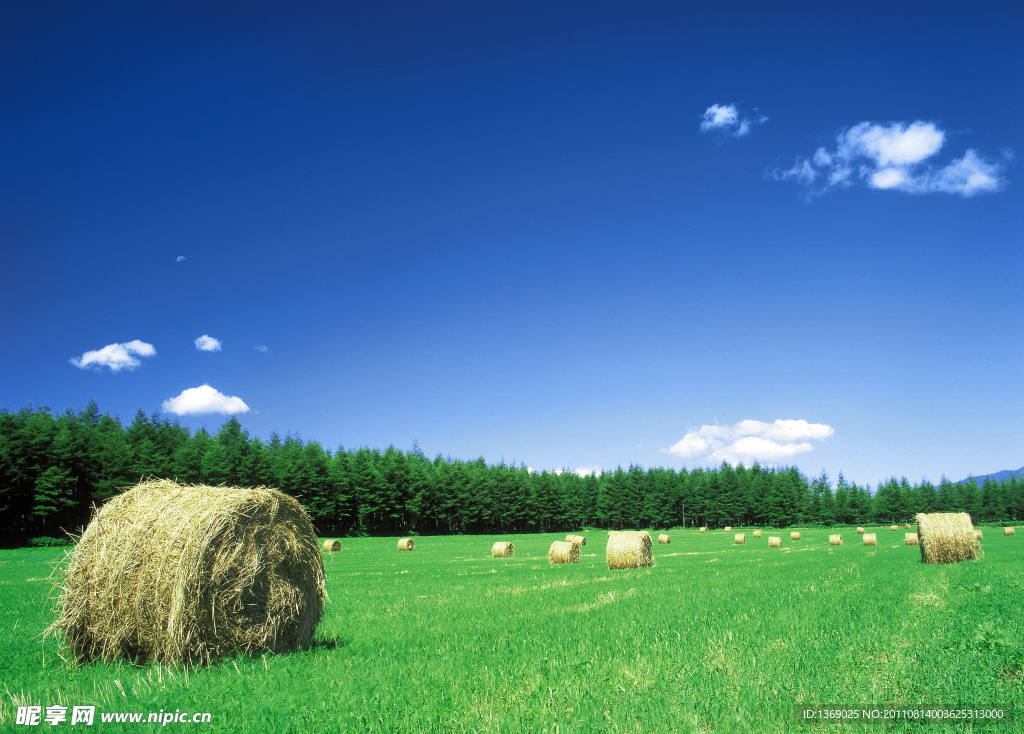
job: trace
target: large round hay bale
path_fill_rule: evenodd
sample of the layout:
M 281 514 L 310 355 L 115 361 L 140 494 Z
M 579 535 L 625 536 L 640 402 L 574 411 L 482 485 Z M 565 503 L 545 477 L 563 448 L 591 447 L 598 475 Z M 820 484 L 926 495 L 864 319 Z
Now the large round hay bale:
M 983 539 L 983 532 L 979 530 L 974 533 L 976 539 Z
M 732 526 L 726 526 L 724 529 L 725 532 L 731 532 L 732 530 Z
M 839 545 L 839 546 L 843 545 L 843 540 L 841 534 L 831 534 L 829 537 L 829 541 L 830 545 Z
M 566 535 L 566 542 L 570 542 L 581 547 L 586 545 L 586 539 L 584 536 L 576 535 Z
M 413 551 L 415 547 L 414 539 L 410 538 L 403 538 L 398 541 L 397 548 L 400 551 Z
M 977 560 L 979 546 L 969 514 L 965 513 L 921 513 L 916 516 L 918 542 L 921 552 L 922 562 L 932 564 L 952 563 L 968 560 Z
M 324 541 L 323 546 L 324 552 L 335 552 L 341 550 L 341 545 L 340 541 L 335 539 L 336 540 L 328 540 Z
M 548 556 L 549 562 L 554 564 L 579 563 L 580 557 L 580 546 L 570 542 L 554 541 L 550 547 Z
M 652 541 L 650 535 L 645 531 L 636 531 L 634 532 L 621 532 L 609 538 L 606 552 L 609 569 L 618 569 L 648 567 L 653 565 Z
M 905 545 L 918 545 L 919 541 L 917 533 L 905 533 Z
M 890 530 L 893 531 L 897 531 L 899 530 L 899 526 L 897 525 L 891 525 Z
M 769 536 L 769 547 L 781 548 L 782 544 L 781 541 L 781 537 L 777 536 Z
M 1013 527 L 1004 527 L 1004 536 L 1014 536 L 1015 534 L 1015 528 Z
M 762 531 L 758 529 L 753 531 L 753 537 L 756 538 L 761 538 L 762 536 Z
M 514 557 L 514 547 L 512 542 L 499 542 L 494 543 L 492 547 L 492 557 Z
M 666 534 L 659 534 L 658 539 L 658 544 L 670 544 L 671 540 L 670 536 Z
M 912 528 L 912 525 L 910 523 L 906 523 L 902 525 L 903 529 L 908 529 Z
M 857 534 L 863 535 L 865 533 L 865 529 L 862 527 L 857 527 Z
M 801 532 L 797 532 L 793 531 L 795 532 L 791 532 L 791 540 L 799 540 L 801 537 Z
M 739 533 L 734 535 L 734 540 L 735 544 L 745 544 L 745 533 Z
M 93 517 L 70 556 L 57 601 L 58 616 L 46 633 L 61 632 L 68 656 L 76 661 L 128 659 L 195 666 L 241 652 L 252 656 L 309 646 L 322 613 L 325 594 L 323 561 L 315 531 L 306 512 L 296 500 L 276 490 L 180 485 L 171 481 L 153 480 L 141 483 L 108 501 Z
M 863 536 L 863 545 L 868 546 L 877 546 L 877 533 L 865 533 Z
M 702 526 L 699 530 L 700 533 L 705 533 L 707 532 L 707 528 L 706 526 Z

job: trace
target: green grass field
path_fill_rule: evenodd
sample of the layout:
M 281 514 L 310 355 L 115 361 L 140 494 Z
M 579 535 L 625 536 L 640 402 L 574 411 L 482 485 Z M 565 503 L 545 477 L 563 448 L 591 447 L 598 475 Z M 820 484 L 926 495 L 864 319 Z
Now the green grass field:
M 329 601 L 312 650 L 277 656 L 230 659 L 204 670 L 121 664 L 64 665 L 52 641 L 42 645 L 39 637 L 49 622 L 49 563 L 64 554 L 60 549 L 0 550 L 0 730 L 199 730 L 209 732 L 554 732 L 1024 731 L 1024 540 L 986 527 L 982 561 L 930 567 L 920 563 L 919 549 L 903 545 L 903 533 L 878 527 L 879 546 L 865 548 L 853 528 L 843 529 L 845 546 L 828 546 L 828 529 L 801 529 L 803 539 L 791 542 L 785 530 L 782 549 L 768 549 L 768 534 L 735 546 L 732 532 L 674 531 L 670 545 L 656 545 L 654 568 L 609 572 L 605 559 L 606 533 L 592 530 L 578 566 L 549 566 L 546 555 L 550 543 L 564 535 L 419 537 L 414 552 L 397 552 L 395 539 L 344 539 L 342 551 L 325 556 Z M 796 705 L 1003 708 L 1014 719 L 996 724 L 796 722 Z M 95 725 L 16 726 L 18 705 L 96 705 Z M 100 713 L 161 711 L 211 712 L 210 724 L 102 724 Z M 515 558 L 491 558 L 491 544 L 497 539 L 515 542 Z

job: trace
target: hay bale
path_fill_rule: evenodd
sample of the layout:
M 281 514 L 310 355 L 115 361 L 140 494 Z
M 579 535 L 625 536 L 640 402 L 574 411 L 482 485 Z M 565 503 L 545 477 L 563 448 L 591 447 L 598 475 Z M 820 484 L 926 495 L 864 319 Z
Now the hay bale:
M 865 533 L 863 536 L 863 545 L 868 546 L 877 546 L 877 533 Z
M 98 509 L 70 555 L 57 596 L 56 618 L 44 635 L 59 633 L 66 648 L 65 656 L 78 661 L 123 659 L 195 666 L 241 652 L 251 656 L 309 646 L 322 613 L 325 594 L 323 561 L 316 535 L 305 509 L 294 499 L 274 489 L 188 486 L 165 480 L 149 480 L 125 491 Z
M 793 540 L 798 540 L 802 537 L 801 536 L 800 532 L 791 532 L 790 536 L 792 541 Z
M 967 513 L 922 513 L 917 515 L 917 534 L 923 563 L 935 564 L 960 562 L 966 560 L 977 560 L 979 546 L 970 517 Z
M 1014 536 L 1015 534 L 1015 528 L 1013 527 L 1004 527 L 1004 536 Z
M 862 527 L 857 527 L 857 534 L 863 535 L 865 533 L 865 529 Z
M 324 552 L 335 552 L 341 550 L 341 544 L 339 540 L 326 540 L 323 544 L 323 548 Z
M 514 547 L 512 542 L 499 542 L 494 543 L 492 547 L 492 557 L 514 557 Z
M 909 546 L 910 545 L 918 545 L 919 541 L 917 533 L 905 533 L 905 544 Z
M 829 537 L 829 541 L 830 545 L 839 545 L 839 546 L 843 545 L 843 540 L 841 534 L 831 534 Z
M 754 530 L 753 533 L 753 537 L 757 538 L 761 538 L 762 536 L 762 531 L 760 530 Z
M 660 534 L 658 537 L 658 544 L 670 544 L 671 540 L 667 534 Z
M 777 536 L 769 536 L 769 547 L 781 548 L 781 537 Z
M 565 542 L 569 542 L 579 546 L 586 546 L 586 539 L 584 536 L 576 535 L 567 535 Z
M 410 551 L 414 550 L 415 546 L 414 540 L 411 538 L 403 538 L 398 541 L 397 547 L 399 551 Z
M 606 552 L 609 569 L 616 569 L 649 567 L 653 565 L 653 557 L 651 536 L 645 531 L 637 532 L 621 532 L 609 539 Z
M 571 542 L 554 541 L 550 547 L 548 557 L 551 564 L 579 563 L 580 557 L 580 546 Z
M 705 533 L 707 532 L 707 528 L 706 526 L 702 526 L 699 530 L 700 533 Z
M 890 530 L 893 531 L 897 531 L 899 530 L 899 526 L 897 525 L 891 525 Z
M 726 526 L 724 529 L 725 532 L 731 532 L 732 530 L 732 526 Z
M 913 526 L 909 523 L 905 523 L 902 527 L 905 529 L 909 529 Z
M 745 533 L 737 533 L 734 537 L 735 544 L 745 544 Z
M 983 539 L 983 532 L 981 531 L 975 531 L 974 535 L 976 539 Z

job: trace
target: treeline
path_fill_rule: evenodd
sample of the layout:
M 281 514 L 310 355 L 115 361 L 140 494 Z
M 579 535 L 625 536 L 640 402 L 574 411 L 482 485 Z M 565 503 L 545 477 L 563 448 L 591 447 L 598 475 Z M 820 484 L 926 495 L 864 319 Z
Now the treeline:
M 570 472 L 533 472 L 524 467 L 426 456 L 416 447 L 406 453 L 394 448 L 327 451 L 318 442 L 273 434 L 267 442 L 251 437 L 232 416 L 214 436 L 202 429 L 192 433 L 177 422 L 139 411 L 127 427 L 91 402 L 84 411 L 56 414 L 44 407 L 0 412 L 0 522 L 8 543 L 74 532 L 88 521 L 90 507 L 148 476 L 215 485 L 276 487 L 302 501 L 321 534 L 436 534 L 486 532 L 549 532 L 591 526 L 600 528 L 753 525 L 902 523 L 918 512 L 946 511 L 967 512 L 977 521 L 1017 521 L 1024 513 L 1024 480 L 959 484 L 943 479 L 938 486 L 892 479 L 872 490 L 838 477 L 834 486 L 825 474 L 811 480 L 796 469 L 722 464 L 718 469 L 628 468 L 582 477 Z

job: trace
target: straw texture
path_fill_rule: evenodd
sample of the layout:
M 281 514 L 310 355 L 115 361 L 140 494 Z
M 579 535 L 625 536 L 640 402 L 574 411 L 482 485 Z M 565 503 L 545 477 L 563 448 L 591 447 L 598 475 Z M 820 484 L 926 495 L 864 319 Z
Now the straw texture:
M 579 563 L 580 557 L 580 546 L 570 542 L 554 541 L 550 547 L 548 557 L 551 564 Z
M 917 535 L 923 563 L 933 564 L 952 563 L 968 560 L 977 560 L 979 547 L 970 517 L 967 513 L 922 513 L 917 515 Z
M 323 544 L 323 550 L 326 552 L 335 552 L 341 550 L 341 544 L 339 540 L 326 540 Z
M 658 544 L 670 544 L 671 540 L 670 536 L 666 534 L 660 534 L 658 537 Z
M 829 541 L 830 545 L 843 545 L 843 540 L 841 534 L 833 534 L 829 536 Z
M 126 659 L 198 666 L 240 651 L 250 655 L 280 652 L 309 645 L 322 614 L 325 595 L 322 554 L 310 518 L 296 500 L 274 489 L 192 486 L 151 479 L 123 492 L 98 510 L 70 555 L 57 598 L 57 618 L 45 634 L 59 633 L 71 659 L 78 661 Z
M 753 537 L 756 538 L 761 538 L 762 536 L 762 531 L 760 530 L 754 530 L 753 533 Z
M 877 546 L 877 533 L 865 533 L 863 536 L 863 545 L 868 546 Z
M 802 537 L 801 536 L 800 532 L 791 532 L 791 540 L 798 540 Z
M 514 547 L 512 542 L 495 542 L 492 547 L 492 557 L 514 557 Z
M 414 550 L 415 546 L 414 540 L 411 538 L 403 538 L 398 541 L 397 547 L 399 551 L 410 551 Z
M 1011 536 L 1015 535 L 1015 528 L 1013 527 L 1004 527 L 1004 536 Z
M 905 533 L 905 545 L 919 545 L 919 541 L 917 533 Z
M 609 538 L 606 552 L 609 569 L 619 569 L 648 567 L 653 565 L 652 541 L 650 535 L 645 531 L 635 531 L 633 532 L 621 532 Z
M 769 547 L 774 547 L 781 548 L 782 543 L 781 542 L 781 537 L 777 536 L 769 536 Z
M 586 539 L 584 536 L 576 535 L 566 535 L 566 542 L 570 542 L 576 545 L 581 546 L 586 546 Z

